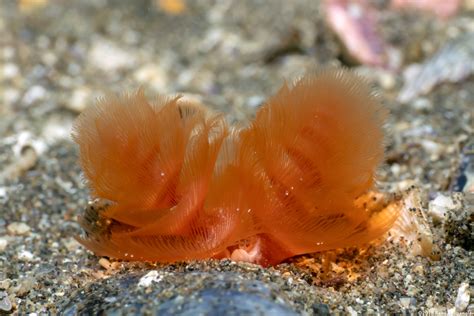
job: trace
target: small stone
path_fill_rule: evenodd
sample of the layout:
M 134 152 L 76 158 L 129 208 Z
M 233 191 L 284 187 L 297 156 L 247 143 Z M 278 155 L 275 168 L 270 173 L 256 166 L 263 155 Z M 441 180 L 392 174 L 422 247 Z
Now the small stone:
M 412 297 L 403 297 L 401 298 L 400 299 L 400 304 L 403 308 L 407 308 L 411 306 L 410 305 L 414 306 L 416 304 L 416 300 Z
M 447 310 L 447 316 L 455 316 L 456 314 L 456 308 L 454 307 Z
M 357 316 L 358 314 L 351 306 L 347 306 L 346 308 L 346 312 L 350 315 L 353 316 Z
M 6 251 L 5 250 L 8 244 L 8 241 L 4 238 L 0 238 L 0 252 Z
M 25 154 L 30 147 L 34 151 L 37 155 L 41 155 L 47 148 L 47 145 L 44 140 L 38 138 L 34 136 L 31 132 L 27 131 L 23 131 L 15 136 L 16 141 L 12 148 L 15 156 L 19 158 L 26 155 Z
M 332 271 L 333 271 L 338 274 L 341 274 L 345 272 L 347 270 L 337 264 L 333 262 L 331 262 L 331 267 Z
M 420 144 L 426 152 L 430 155 L 430 159 L 433 160 L 437 160 L 444 150 L 444 146 L 436 142 L 426 139 L 422 140 L 421 140 Z
M 136 71 L 134 73 L 134 77 L 139 83 L 148 85 L 156 91 L 158 92 L 166 90 L 168 84 L 167 75 L 163 68 L 158 65 L 154 64 L 146 64 L 141 67 Z
M 70 140 L 70 134 L 72 127 L 72 121 L 66 120 L 61 121 L 56 118 L 52 118 L 44 122 L 44 126 L 41 134 L 42 138 L 46 140 L 48 144 L 53 144 L 59 141 L 64 140 Z M 62 182 L 57 184 L 62 185 Z M 69 193 L 71 191 L 65 190 Z
M 4 88 L 3 93 L 3 97 L 4 103 L 8 105 L 12 105 L 19 100 L 20 96 L 20 92 L 16 89 L 8 88 Z
M 429 59 L 421 65 L 413 67 L 407 67 L 405 71 L 405 82 L 397 99 L 403 103 L 409 102 L 418 96 L 427 94 L 432 91 L 434 87 L 444 82 L 450 82 L 455 83 L 463 80 L 471 75 L 474 71 L 474 66 L 472 62 L 472 57 L 474 54 L 474 43 L 473 45 L 474 32 L 464 32 L 464 34 L 456 37 L 448 41 Z
M 69 63 L 67 67 L 67 71 L 70 76 L 75 77 L 79 75 L 80 75 L 81 70 L 81 66 L 76 63 Z
M 115 261 L 116 262 L 112 262 L 111 265 L 111 269 L 116 270 L 120 268 L 121 268 L 122 264 L 123 263 L 119 262 Z
M 26 105 L 29 105 L 37 101 L 44 99 L 46 96 L 47 92 L 45 88 L 39 85 L 34 85 L 26 91 L 25 96 L 24 94 L 23 100 Z
M 110 261 L 105 258 L 101 258 L 99 259 L 99 263 L 104 269 L 109 270 L 111 266 L 111 265 Z
M 91 91 L 87 88 L 82 87 L 84 88 L 79 88 L 74 90 L 71 97 L 70 101 L 66 103 L 66 107 L 71 110 L 79 113 L 83 111 L 89 103 L 91 100 L 90 101 Z
M 46 52 L 42 57 L 42 60 L 46 65 L 51 66 L 52 66 L 57 62 L 58 58 L 54 53 L 50 52 Z
M 117 297 L 113 296 L 112 297 L 108 297 L 104 298 L 104 301 L 108 303 L 115 303 L 117 301 Z
M 8 312 L 12 309 L 12 305 L 6 292 L 4 291 L 0 291 L 0 311 Z
M 429 110 L 433 108 L 433 106 L 430 100 L 426 98 L 418 98 L 412 103 L 411 104 L 412 108 L 413 108 L 418 111 L 425 111 Z
M 416 274 L 424 275 L 424 268 L 422 264 L 420 264 L 416 265 L 413 269 L 413 272 L 418 273 Z
M 392 165 L 391 165 L 390 169 L 394 176 L 397 177 L 400 175 L 401 170 L 401 166 L 399 164 L 395 163 Z
M 248 98 L 247 103 L 248 107 L 255 108 L 256 108 L 260 106 L 264 103 L 265 99 L 263 96 L 257 95 L 255 95 Z
M 67 250 L 71 252 L 73 252 L 77 250 L 80 246 L 80 244 L 76 239 L 72 238 L 66 238 L 63 243 Z
M 396 83 L 396 80 L 394 75 L 388 72 L 382 72 L 379 76 L 379 82 L 382 88 L 386 90 L 391 90 L 395 87 Z
M 461 283 L 460 288 L 459 286 L 458 292 L 455 303 L 455 306 L 456 312 L 465 312 L 469 304 L 470 298 L 469 283 Z
M 27 262 L 31 262 L 34 261 L 35 257 L 34 256 L 30 251 L 26 250 L 22 250 L 18 255 L 18 259 L 21 261 Z
M 454 210 L 455 206 L 452 199 L 449 197 L 445 196 L 442 194 L 438 194 L 438 195 L 434 200 L 429 203 L 429 208 L 428 213 L 435 221 L 442 222 L 445 220 L 446 215 L 449 210 Z
M 419 289 L 415 286 L 413 285 L 409 285 L 407 289 L 406 294 L 411 296 L 415 296 L 419 293 Z
M 31 229 L 27 224 L 20 222 L 13 222 L 7 226 L 7 229 L 8 233 L 15 235 L 26 235 L 30 233 Z
M 16 64 L 12 63 L 6 63 L 3 68 L 3 75 L 5 79 L 10 79 L 15 77 L 18 76 L 19 72 L 18 66 Z
M 5 279 L 1 281 L 0 282 L 0 289 L 7 290 L 10 288 L 11 284 L 11 280 L 9 279 Z
M 135 64 L 136 58 L 126 50 L 120 47 L 113 42 L 102 39 L 97 39 L 93 44 L 91 49 L 89 53 L 89 59 L 92 64 L 96 67 L 106 72 L 111 71 L 116 71 L 118 70 L 132 67 Z
M 11 59 L 15 56 L 15 52 L 16 53 L 14 48 L 10 46 L 4 46 L 6 47 L 2 47 L 3 58 L 6 60 Z
M 139 280 L 138 285 L 140 287 L 148 287 L 154 282 L 160 282 L 163 278 L 163 277 L 158 275 L 158 271 L 157 271 L 154 270 L 149 272 L 145 275 Z
M 313 304 L 312 308 L 314 312 L 314 315 L 322 316 L 326 316 L 330 315 L 330 313 L 328 305 L 326 304 L 318 303 L 320 304 Z
M 18 285 L 14 288 L 13 293 L 14 291 L 16 295 L 20 297 L 24 296 L 30 292 L 33 288 L 36 282 L 36 279 L 32 277 L 26 277 L 24 278 L 23 278 L 18 281 Z
M 410 179 L 406 180 L 403 180 L 397 183 L 397 190 L 401 191 L 405 191 L 409 189 L 412 186 L 416 184 L 416 182 L 414 180 Z

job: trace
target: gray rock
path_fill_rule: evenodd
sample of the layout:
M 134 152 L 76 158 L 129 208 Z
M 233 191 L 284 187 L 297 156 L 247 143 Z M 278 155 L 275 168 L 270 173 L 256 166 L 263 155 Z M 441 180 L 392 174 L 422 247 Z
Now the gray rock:
M 12 305 L 6 292 L 4 291 L 0 291 L 0 311 L 8 312 L 12 309 Z
M 146 313 L 150 313 L 154 315 L 249 315 L 297 315 L 301 313 L 323 315 L 330 314 L 327 305 L 321 304 L 312 304 L 313 308 L 306 311 L 297 311 L 292 308 L 290 300 L 281 288 L 274 284 L 261 281 L 244 279 L 241 274 L 225 272 L 191 272 L 187 273 L 179 272 L 152 271 L 147 274 L 140 272 L 109 278 L 90 285 L 73 293 L 60 304 L 59 311 L 66 315 L 103 313 L 107 315 L 136 315 Z

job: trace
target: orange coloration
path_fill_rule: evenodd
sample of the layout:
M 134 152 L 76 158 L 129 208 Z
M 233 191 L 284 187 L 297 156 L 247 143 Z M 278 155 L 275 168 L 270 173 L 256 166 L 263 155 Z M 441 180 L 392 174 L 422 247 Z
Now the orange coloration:
M 174 98 L 159 97 L 154 103 L 147 102 L 142 92 L 123 98 L 110 98 L 86 110 L 76 122 L 73 137 L 80 147 L 80 160 L 93 195 L 104 200 L 110 201 L 110 205 L 99 209 L 90 207 L 80 222 L 88 235 L 80 241 L 95 253 L 123 259 L 172 262 L 179 260 L 227 257 L 266 265 L 278 263 L 291 256 L 366 243 L 381 235 L 391 227 L 398 214 L 394 207 L 370 207 L 379 197 L 369 192 L 373 185 L 375 172 L 383 157 L 383 124 L 387 114 L 360 78 L 344 70 L 328 70 L 320 73 L 307 75 L 290 87 L 286 85 L 259 110 L 254 121 L 247 128 L 230 129 L 222 116 L 213 114 L 204 107 Z
M 186 10 L 186 5 L 184 1 L 182 0 L 157 0 L 156 2 L 157 6 L 167 13 L 173 15 L 178 15 L 182 13 Z

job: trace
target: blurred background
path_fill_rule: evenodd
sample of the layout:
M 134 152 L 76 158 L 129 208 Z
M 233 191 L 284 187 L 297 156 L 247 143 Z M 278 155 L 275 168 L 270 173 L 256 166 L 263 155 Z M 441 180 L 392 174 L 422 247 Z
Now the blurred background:
M 251 117 L 268 96 L 275 92 L 284 81 L 293 81 L 308 70 L 332 66 L 350 67 L 368 78 L 381 95 L 393 114 L 389 125 L 393 135 L 388 141 L 388 162 L 396 167 L 387 169 L 388 179 L 413 178 L 419 172 L 418 182 L 429 183 L 435 176 L 447 179 L 442 185 L 447 189 L 452 176 L 440 173 L 442 168 L 451 170 L 459 162 L 438 166 L 437 171 L 425 170 L 418 165 L 427 155 L 437 159 L 447 153 L 462 152 L 467 139 L 472 135 L 472 81 L 468 80 L 474 69 L 474 0 L 468 0 L 300 0 L 236 1 L 146 0 L 128 1 L 106 0 L 70 1 L 60 0 L 6 0 L 0 2 L 0 119 L 0 181 L 13 179 L 32 167 L 37 158 L 59 141 L 69 142 L 70 129 L 75 116 L 99 97 L 111 93 L 127 93 L 143 87 L 148 95 L 183 93 L 227 114 L 230 121 L 241 121 Z M 35 152 L 18 166 L 14 166 L 25 153 L 25 147 Z

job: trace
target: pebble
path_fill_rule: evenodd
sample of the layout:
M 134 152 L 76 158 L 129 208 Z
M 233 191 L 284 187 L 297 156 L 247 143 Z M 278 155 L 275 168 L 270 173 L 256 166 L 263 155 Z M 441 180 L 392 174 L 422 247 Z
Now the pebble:
M 20 222 L 13 222 L 7 226 L 7 232 L 13 235 L 26 235 L 30 233 L 31 229 L 27 224 Z
M 467 308 L 469 304 L 470 298 L 470 296 L 469 283 L 461 283 L 461 284 L 458 290 L 457 296 L 455 302 L 455 306 L 456 312 L 464 312 Z
M 407 103 L 420 95 L 429 93 L 435 86 L 443 82 L 459 82 L 470 76 L 474 71 L 474 63 L 472 63 L 472 57 L 474 54 L 474 32 L 468 32 L 460 36 L 445 43 L 443 47 L 432 57 L 425 62 L 415 70 L 406 71 L 405 74 L 406 79 L 403 87 L 397 99 L 403 103 Z
M 62 140 L 70 140 L 71 131 L 73 125 L 72 120 L 63 119 L 62 121 L 53 117 L 52 117 L 44 124 L 41 136 L 44 140 L 48 146 Z
M 14 287 L 13 291 L 17 296 L 22 297 L 29 293 L 33 288 L 36 283 L 36 279 L 32 277 L 26 277 L 19 280 L 18 281 L 18 285 Z
M 351 316 L 357 316 L 358 314 L 351 306 L 347 306 L 346 308 L 346 312 Z
M 13 63 L 8 63 L 3 66 L 3 76 L 5 79 L 9 79 L 14 78 L 19 75 L 19 70 L 17 65 Z
M 386 90 L 392 90 L 396 85 L 396 79 L 394 75 L 390 73 L 385 71 L 381 71 L 379 76 L 378 80 L 382 88 Z
M 83 111 L 91 101 L 91 93 L 90 89 L 83 87 L 74 90 L 71 97 L 69 101 L 65 104 L 67 108 L 75 112 L 79 113 Z
M 8 244 L 8 243 L 7 239 L 3 238 L 0 238 L 0 252 L 3 252 L 6 248 Z
M 6 60 L 11 59 L 15 56 L 15 52 L 16 53 L 14 48 L 10 46 L 5 46 L 2 51 L 3 55 L 3 58 Z
M 34 254 L 27 250 L 22 250 L 18 255 L 18 259 L 21 261 L 27 262 L 31 262 L 35 260 Z
M 66 248 L 69 252 L 73 252 L 80 248 L 80 244 L 76 239 L 72 238 L 66 238 L 64 242 L 63 243 Z
M 428 213 L 435 221 L 442 222 L 444 221 L 448 210 L 451 210 L 455 208 L 455 206 L 452 199 L 449 197 L 442 194 L 438 194 L 436 198 L 432 201 L 429 204 Z
M 12 282 L 9 278 L 5 279 L 1 281 L 0 282 L 0 289 L 7 290 L 10 288 Z
M 416 299 L 412 297 L 404 297 L 400 298 L 400 305 L 404 308 L 409 308 L 411 306 L 415 306 L 416 304 Z
M 37 155 L 41 155 L 47 149 L 47 145 L 44 140 L 36 138 L 31 132 L 27 131 L 23 131 L 15 135 L 15 143 L 12 148 L 17 160 L 23 156 L 27 150 L 27 148 L 31 148 L 35 151 Z
M 421 112 L 422 111 L 427 111 L 432 109 L 433 107 L 433 106 L 430 100 L 426 98 L 417 98 L 411 104 L 412 107 L 416 110 Z
M 430 159 L 433 160 L 437 160 L 444 150 L 444 146 L 438 143 L 431 140 L 425 139 L 424 139 L 420 141 L 420 144 L 426 152 L 430 155 Z
M 247 101 L 247 106 L 252 108 L 256 108 L 260 106 L 264 103 L 265 99 L 263 96 L 258 95 L 254 95 L 254 96 L 249 97 Z
M 6 105 L 12 105 L 19 100 L 20 96 L 20 94 L 19 90 L 11 88 L 4 88 L 3 93 L 3 99 Z
M 26 105 L 30 105 L 35 102 L 42 100 L 46 97 L 47 93 L 46 89 L 43 87 L 39 85 L 35 85 L 28 89 L 23 97 L 23 101 Z
M 394 164 L 390 166 L 390 170 L 396 178 L 397 177 L 398 177 L 401 171 L 401 167 L 400 164 L 394 163 Z
M 160 282 L 162 278 L 162 276 L 159 276 L 158 271 L 154 271 L 156 270 L 149 272 L 141 278 L 140 279 L 138 283 L 138 286 L 141 287 L 148 287 L 154 282 Z
M 4 291 L 0 291 L 0 311 L 8 312 L 12 309 L 12 305 L 6 292 Z
M 413 268 L 413 272 L 414 272 L 422 276 L 424 275 L 424 268 L 422 264 L 418 264 Z
M 111 268 L 111 264 L 110 261 L 105 258 L 100 258 L 99 261 L 99 263 L 104 269 L 109 270 Z
M 107 72 L 112 72 L 117 71 L 121 69 L 128 68 L 132 67 L 135 63 L 136 60 L 134 55 L 130 54 L 127 50 L 123 49 L 113 42 L 102 39 L 96 39 L 93 44 L 89 52 L 89 60 L 91 64 L 100 69 Z
M 415 296 L 419 293 L 419 289 L 415 286 L 413 285 L 409 285 L 406 291 L 406 294 L 410 296 Z
M 314 315 L 323 316 L 327 316 L 331 315 L 329 308 L 327 304 L 319 303 L 315 304 L 314 303 L 312 307 L 314 314 Z
M 137 70 L 135 72 L 133 75 L 136 81 L 144 85 L 149 85 L 156 92 L 161 92 L 166 91 L 168 86 L 167 74 L 165 70 L 158 65 L 154 64 L 145 64 Z
M 47 65 L 51 67 L 58 61 L 58 57 L 54 54 L 50 52 L 46 52 L 42 57 L 42 61 Z

